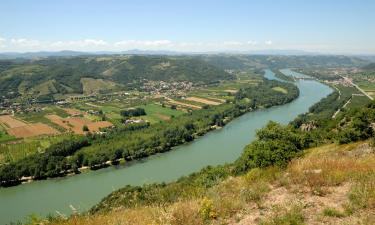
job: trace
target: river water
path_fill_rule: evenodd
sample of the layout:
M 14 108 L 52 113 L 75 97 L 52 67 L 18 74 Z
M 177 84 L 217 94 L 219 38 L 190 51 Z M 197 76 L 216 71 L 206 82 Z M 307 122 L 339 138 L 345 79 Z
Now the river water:
M 30 214 L 44 216 L 58 212 L 67 215 L 72 213 L 72 206 L 80 212 L 90 208 L 111 192 L 128 184 L 135 185 L 157 182 L 167 182 L 175 180 L 183 175 L 187 175 L 209 165 L 217 165 L 232 162 L 239 157 L 244 147 L 254 139 L 256 131 L 266 125 L 271 120 L 281 123 L 286 124 L 302 113 L 307 112 L 308 108 L 333 91 L 329 87 L 314 80 L 301 80 L 296 82 L 300 92 L 300 96 L 290 103 L 283 105 L 248 113 L 232 121 L 222 129 L 213 131 L 190 143 L 176 147 L 173 151 L 153 156 L 145 160 L 125 166 L 111 167 L 74 176 L 34 182 L 13 187 L 0 189 L 0 224 L 5 224 L 11 221 L 20 221 Z M 288 69 L 281 70 L 288 76 L 301 76 Z M 269 79 L 277 79 L 270 70 L 266 70 L 265 77 Z

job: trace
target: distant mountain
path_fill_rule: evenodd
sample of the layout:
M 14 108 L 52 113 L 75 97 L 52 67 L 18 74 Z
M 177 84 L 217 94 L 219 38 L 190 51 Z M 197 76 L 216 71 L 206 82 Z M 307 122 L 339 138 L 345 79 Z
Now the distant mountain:
M 363 67 L 361 67 L 365 70 L 375 70 L 375 63 L 371 63 L 367 65 Z
M 334 55 L 332 54 L 325 54 L 300 50 L 284 50 L 270 49 L 266 50 L 246 51 L 221 51 L 199 52 L 183 52 L 163 50 L 149 50 L 131 49 L 133 50 L 121 51 L 105 51 L 87 52 L 66 50 L 62 51 L 51 51 L 29 52 L 22 53 L 16 52 L 8 52 L 0 53 L 0 59 L 7 59 L 24 58 L 29 59 L 34 58 L 57 57 L 71 57 L 78 56 L 101 55 L 167 55 L 171 56 L 176 55 L 215 55 L 219 54 L 240 55 L 281 55 L 288 56 L 329 55 Z M 357 56 L 360 58 L 371 61 L 375 61 L 375 56 Z
M 0 53 L 0 59 L 7 59 L 24 58 L 28 59 L 35 58 L 58 57 L 71 57 L 78 56 L 101 55 L 184 55 L 185 53 L 170 51 L 163 50 L 159 51 L 144 50 L 132 49 L 134 50 L 122 51 L 119 52 L 109 51 L 85 52 L 65 50 L 63 51 L 51 51 L 29 52 L 22 53 L 14 52 L 8 52 Z
M 10 52 L 0 53 L 0 59 L 5 59 L 24 58 L 40 58 L 56 56 L 56 57 L 61 56 L 59 57 L 77 56 L 91 54 L 86 52 L 82 52 L 65 50 L 63 51 L 51 52 L 47 51 L 33 52 L 24 52 L 26 53 Z

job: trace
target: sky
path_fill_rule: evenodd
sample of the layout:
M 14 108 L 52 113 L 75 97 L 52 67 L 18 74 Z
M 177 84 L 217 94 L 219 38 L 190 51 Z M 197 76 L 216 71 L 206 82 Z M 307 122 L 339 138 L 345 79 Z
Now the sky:
M 188 52 L 227 51 L 254 51 L 270 49 L 275 50 L 300 50 L 314 52 L 338 54 L 375 54 L 375 0 L 215 0 L 100 0 L 61 0 L 57 1 L 45 0 L 0 0 L 0 52 L 58 51 L 63 50 L 90 51 L 121 51 L 134 49 L 149 50 L 164 50 Z

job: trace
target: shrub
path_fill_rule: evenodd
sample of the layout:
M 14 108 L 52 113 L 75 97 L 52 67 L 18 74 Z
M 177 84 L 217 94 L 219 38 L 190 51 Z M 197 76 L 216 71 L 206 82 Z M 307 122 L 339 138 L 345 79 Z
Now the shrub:
M 324 216 L 333 217 L 337 217 L 342 218 L 340 217 L 345 217 L 345 213 L 339 211 L 339 210 L 332 208 L 326 208 L 323 210 L 323 214 Z

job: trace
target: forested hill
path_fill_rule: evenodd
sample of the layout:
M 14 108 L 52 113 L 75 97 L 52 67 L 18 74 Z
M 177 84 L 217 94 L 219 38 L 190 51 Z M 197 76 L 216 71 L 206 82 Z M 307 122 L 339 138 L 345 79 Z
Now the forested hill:
M 359 67 L 367 65 L 369 62 L 363 59 L 355 57 L 332 55 L 297 56 L 269 55 L 231 55 L 207 55 L 201 56 L 203 60 L 217 67 L 224 69 L 233 69 L 240 70 L 252 68 L 264 69 L 265 68 L 307 68 L 318 67 L 322 68 L 335 67 Z
M 371 63 L 363 67 L 364 70 L 375 70 L 375 63 Z
M 137 83 L 144 79 L 151 80 L 178 81 L 190 81 L 196 83 L 210 83 L 225 80 L 234 79 L 234 77 L 224 71 L 197 58 L 191 57 L 144 56 L 81 56 L 79 57 L 59 57 L 47 58 L 36 60 L 6 60 L 0 61 L 0 94 L 3 95 L 12 91 L 20 94 L 27 93 L 35 87 L 46 86 L 53 93 L 82 93 L 83 89 L 81 81 L 81 78 L 103 79 L 105 81 L 114 82 L 120 85 L 127 85 Z

